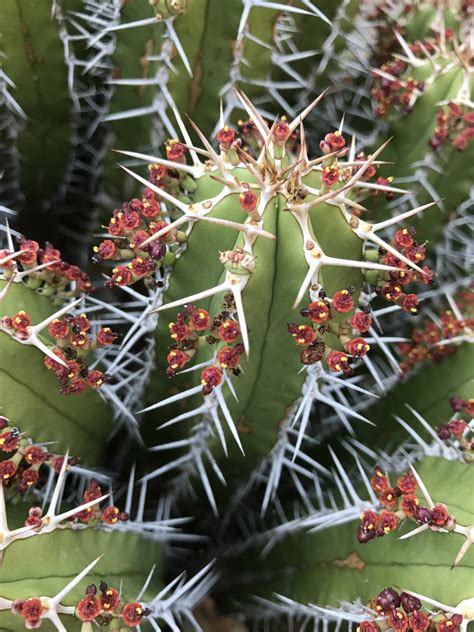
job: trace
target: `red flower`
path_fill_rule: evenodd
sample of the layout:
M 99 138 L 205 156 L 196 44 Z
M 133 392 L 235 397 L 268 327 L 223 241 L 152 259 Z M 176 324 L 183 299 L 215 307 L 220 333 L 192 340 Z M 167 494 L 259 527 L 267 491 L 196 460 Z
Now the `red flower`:
M 351 355 L 355 357 L 362 357 L 366 355 L 370 349 L 370 345 L 362 338 L 354 338 L 345 345 L 347 352 Z
M 19 443 L 20 436 L 17 432 L 8 431 L 0 434 L 0 450 L 4 452 L 11 452 L 17 450 Z
M 411 247 L 414 243 L 413 234 L 413 230 L 407 229 L 398 229 L 395 234 L 395 242 L 399 247 L 404 248 Z
M 218 333 L 219 338 L 225 342 L 230 343 L 235 341 L 239 337 L 240 333 L 240 328 L 237 322 L 233 320 L 226 320 L 221 324 L 219 328 Z
M 101 517 L 102 521 L 109 525 L 113 525 L 117 523 L 120 519 L 120 511 L 117 507 L 113 506 L 109 506 L 102 512 Z
M 414 495 L 410 494 L 404 494 L 401 499 L 400 506 L 401 510 L 404 512 L 407 517 L 413 517 L 416 508 L 420 506 L 420 502 L 418 498 Z
M 31 465 L 37 465 L 43 463 L 48 457 L 48 453 L 40 446 L 31 446 L 26 449 L 24 456 L 25 460 Z
M 361 622 L 357 628 L 357 632 L 380 632 L 380 628 L 376 622 L 368 620 L 366 620 Z
M 117 249 L 115 243 L 111 240 L 104 240 L 98 247 L 94 247 L 94 251 L 100 259 L 106 260 L 113 259 L 116 253 Z
M 329 148 L 331 152 L 341 149 L 346 145 L 346 141 L 339 131 L 335 131 L 337 132 L 327 134 L 324 138 L 324 142 Z
M 168 160 L 172 161 L 181 162 L 184 156 L 185 152 L 185 148 L 179 141 L 173 140 L 169 140 L 166 146 L 166 155 Z
M 130 627 L 135 627 L 139 625 L 142 621 L 143 617 L 145 613 L 144 609 L 140 603 L 132 603 L 124 606 L 121 615 L 125 624 Z
M 209 326 L 210 317 L 208 312 L 204 309 L 197 309 L 193 308 L 189 313 L 189 325 L 193 330 L 198 331 L 206 330 Z
M 189 327 L 183 323 L 180 318 L 176 323 L 173 322 L 169 324 L 170 335 L 173 340 L 179 341 L 183 341 L 187 339 L 190 333 Z
M 32 322 L 30 317 L 25 311 L 21 310 L 11 319 L 12 325 L 14 329 L 22 333 L 26 333 Z
M 397 482 L 397 486 L 404 494 L 409 493 L 407 494 L 412 494 L 416 491 L 417 485 L 416 480 L 412 473 L 408 471 L 408 473 L 400 477 Z
M 207 367 L 202 371 L 201 376 L 201 383 L 203 387 L 202 391 L 204 395 L 209 395 L 215 387 L 219 385 L 222 381 L 223 377 L 221 369 L 217 367 Z
M 399 519 L 394 513 L 386 511 L 382 511 L 378 516 L 379 520 L 378 528 L 385 534 L 389 533 L 397 528 L 399 524 Z
M 415 294 L 408 294 L 403 297 L 402 302 L 402 306 L 404 310 L 409 312 L 414 315 L 418 314 L 419 297 Z
M 298 325 L 289 323 L 288 326 L 288 330 L 294 338 L 296 343 L 300 345 L 307 345 L 313 342 L 316 338 L 316 333 L 312 327 L 308 325 Z
M 21 485 L 25 488 L 33 486 L 37 483 L 39 479 L 39 475 L 38 471 L 32 468 L 27 468 L 29 469 L 24 470 L 21 476 L 21 480 L 20 481 Z
M 48 331 L 51 336 L 56 339 L 62 339 L 66 338 L 69 334 L 69 327 L 68 323 L 64 320 L 61 321 L 60 319 L 56 318 L 49 324 Z
M 33 623 L 39 620 L 41 616 L 42 612 L 42 607 L 41 600 L 37 598 L 31 598 L 26 600 L 22 603 L 21 612 L 21 616 L 26 619 L 27 622 Z
M 240 355 L 243 350 L 243 345 L 237 345 L 234 347 L 226 346 L 220 349 L 217 355 L 218 360 L 222 368 L 227 369 L 234 369 L 239 365 L 240 361 Z
M 452 619 L 443 619 L 436 623 L 436 632 L 459 632 L 459 626 L 453 619 L 454 615 Z
M 344 353 L 339 351 L 331 351 L 327 357 L 327 363 L 330 370 L 336 372 L 342 371 L 347 372 L 350 368 L 348 364 L 349 360 L 348 356 Z
M 233 129 L 228 126 L 225 126 L 217 132 L 216 137 L 223 149 L 229 149 L 234 141 L 235 137 L 235 133 Z
M 246 190 L 248 191 L 242 192 L 239 196 L 239 202 L 242 209 L 248 212 L 253 211 L 257 207 L 258 201 L 258 197 L 256 193 L 250 190 Z
M 387 621 L 394 632 L 405 632 L 408 628 L 408 620 L 407 616 L 404 612 L 397 610 L 393 610 L 388 614 Z
M 340 173 L 338 167 L 335 165 L 331 166 L 323 167 L 321 178 L 322 181 L 326 186 L 331 187 L 339 181 Z
M 97 343 L 102 346 L 106 346 L 112 344 L 116 340 L 117 336 L 109 327 L 105 327 L 100 329 L 97 335 Z
M 101 605 L 103 610 L 109 612 L 115 609 L 119 604 L 120 600 L 120 596 L 118 591 L 110 587 L 106 587 L 102 592 L 100 598 Z
M 0 480 L 4 481 L 8 480 L 14 476 L 17 470 L 17 466 L 14 462 L 9 460 L 5 460 L 0 462 Z
M 354 302 L 352 297 L 352 293 L 349 289 L 345 289 L 335 293 L 332 297 L 332 305 L 335 310 L 340 313 L 346 313 L 352 310 L 354 306 Z
M 461 420 L 452 419 L 447 425 L 448 429 L 455 435 L 459 437 L 461 436 L 468 427 L 468 424 Z
M 91 621 L 95 619 L 99 614 L 101 610 L 101 603 L 99 599 L 92 594 L 88 594 L 80 601 L 76 608 L 76 616 L 82 621 Z
M 449 517 L 448 509 L 447 509 L 446 505 L 442 504 L 436 504 L 431 510 L 431 523 L 437 526 L 443 526 L 447 521 Z
M 174 349 L 167 355 L 167 361 L 169 366 L 173 371 L 173 372 L 179 369 L 182 369 L 189 360 L 190 356 L 183 351 Z
M 372 316 L 368 313 L 362 311 L 358 311 L 353 315 L 351 323 L 353 328 L 363 333 L 367 333 L 372 325 Z
M 389 480 L 387 476 L 383 472 L 380 467 L 376 466 L 370 481 L 371 486 L 375 491 L 380 492 L 387 490 L 389 487 Z
M 323 300 L 319 300 L 309 304 L 308 308 L 304 311 L 304 315 L 307 315 L 311 321 L 320 324 L 325 323 L 329 318 L 330 314 L 330 310 L 328 305 Z
M 123 266 L 118 266 L 112 270 L 112 276 L 108 281 L 108 285 L 112 287 L 115 285 L 122 286 L 130 285 L 133 281 L 133 275 L 130 269 Z
M 138 256 L 136 257 L 130 262 L 129 267 L 132 271 L 135 276 L 141 278 L 146 276 L 155 270 L 156 264 L 153 260 L 146 258 Z
M 397 506 L 398 496 L 394 488 L 389 487 L 389 488 L 381 492 L 379 499 L 382 505 L 390 509 L 394 509 Z
M 408 619 L 409 625 L 413 632 L 425 632 L 429 628 L 430 624 L 430 620 L 427 615 L 419 610 L 415 610 L 414 612 L 410 613 Z
M 140 212 L 142 216 L 148 219 L 155 219 L 160 215 L 161 209 L 159 202 L 154 199 L 144 200 L 141 205 Z M 137 238 L 137 233 L 135 233 L 133 237 L 134 246 L 132 247 L 137 248 L 138 243 Z M 141 233 L 146 231 L 137 231 Z
M 105 381 L 105 377 L 102 371 L 98 370 L 93 370 L 88 373 L 87 380 L 88 385 L 92 388 L 98 388 L 103 385 Z

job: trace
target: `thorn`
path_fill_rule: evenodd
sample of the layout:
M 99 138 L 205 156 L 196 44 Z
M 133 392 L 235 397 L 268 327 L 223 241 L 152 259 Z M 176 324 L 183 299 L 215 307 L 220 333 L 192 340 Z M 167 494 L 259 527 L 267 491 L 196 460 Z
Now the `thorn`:
M 180 170 L 190 174 L 194 176 L 198 175 L 198 171 L 195 166 L 180 163 L 176 163 L 162 158 L 150 155 L 137 152 L 121 150 L 111 150 L 116 153 L 146 161 L 146 162 L 150 163 L 154 163 L 171 168 L 176 170 Z
M 293 133 L 296 128 L 300 125 L 307 116 L 316 106 L 322 99 L 326 94 L 329 88 L 326 88 L 319 96 L 314 99 L 312 103 L 311 103 L 291 122 L 289 126 L 290 134 Z
M 428 491 L 421 478 L 416 471 L 412 464 L 409 464 L 410 469 L 412 472 L 427 502 L 428 506 L 430 510 L 434 508 L 434 503 Z

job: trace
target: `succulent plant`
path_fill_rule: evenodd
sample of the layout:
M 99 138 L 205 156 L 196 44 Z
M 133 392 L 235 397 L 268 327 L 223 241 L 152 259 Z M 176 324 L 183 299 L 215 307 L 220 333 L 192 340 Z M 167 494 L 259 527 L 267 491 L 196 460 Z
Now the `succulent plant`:
M 149 630 L 239 632 L 356 626 L 357 632 L 466 632 L 474 617 L 472 472 L 474 437 L 472 238 L 472 1 L 460 0 L 319 1 L 221 0 L 56 0 L 50 4 L 6 0 L 0 8 L 0 619 L 1 630 Z

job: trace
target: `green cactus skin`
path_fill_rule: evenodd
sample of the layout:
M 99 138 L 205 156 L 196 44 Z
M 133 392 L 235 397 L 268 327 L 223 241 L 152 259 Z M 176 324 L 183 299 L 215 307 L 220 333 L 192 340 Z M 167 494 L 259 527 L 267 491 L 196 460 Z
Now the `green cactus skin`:
M 28 429 L 38 440 L 45 441 L 55 440 L 63 451 L 73 444 L 78 455 L 87 465 L 96 465 L 102 461 L 105 441 L 112 429 L 111 412 L 98 394 L 90 390 L 76 397 L 65 396 L 60 393 L 58 382 L 53 373 L 44 366 L 44 354 L 35 348 L 20 344 L 5 333 L 0 332 L 0 391 L 2 395 L 2 414 L 11 419 L 14 424 L 23 425 L 24 420 L 28 420 Z M 56 310 L 48 299 L 40 296 L 23 285 L 14 283 L 0 303 L 0 317 L 14 315 L 22 309 L 33 316 L 35 322 L 39 322 L 53 314 Z M 0 280 L 0 292 L 5 286 L 5 282 Z M 45 339 L 53 342 L 47 333 Z
M 265 572 L 265 581 L 245 588 L 245 596 L 253 594 L 273 600 L 275 592 L 303 604 L 310 604 L 344 609 L 339 603 L 358 601 L 367 604 L 386 586 L 393 586 L 401 590 L 413 591 L 454 606 L 463 600 L 473 597 L 472 572 L 474 553 L 472 546 L 457 567 L 451 570 L 454 559 L 462 543 L 462 535 L 426 532 L 406 540 L 398 540 L 398 531 L 364 544 L 358 544 L 356 537 L 357 525 L 352 522 L 341 526 L 335 526 L 313 534 L 291 536 L 273 548 L 268 556 L 259 561 L 259 569 Z M 468 492 L 472 485 L 472 473 L 469 465 L 435 458 L 425 458 L 416 468 L 435 503 L 444 503 L 457 518 L 459 524 L 472 525 L 474 520 L 473 497 Z M 240 557 L 240 568 L 255 568 L 256 555 L 254 551 L 243 563 Z M 413 528 L 413 523 L 403 528 L 406 532 Z M 241 597 L 237 589 L 233 594 Z

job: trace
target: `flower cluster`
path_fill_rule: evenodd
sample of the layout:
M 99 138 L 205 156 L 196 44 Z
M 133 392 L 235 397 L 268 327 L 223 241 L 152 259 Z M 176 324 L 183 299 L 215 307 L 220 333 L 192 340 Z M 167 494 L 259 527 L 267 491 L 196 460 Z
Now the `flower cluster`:
M 466 106 L 451 102 L 447 106 L 439 108 L 436 115 L 436 127 L 428 144 L 435 150 L 444 144 L 448 144 L 461 152 L 465 150 L 474 138 L 474 111 Z
M 118 336 L 108 327 L 102 327 L 94 336 L 91 331 L 91 324 L 85 313 L 78 316 L 67 315 L 61 318 L 56 318 L 48 325 L 48 334 L 54 341 L 54 345 L 45 337 L 43 342 L 56 358 L 62 360 L 63 364 L 46 354 L 43 362 L 47 368 L 54 371 L 61 386 L 61 393 L 66 394 L 80 394 L 88 388 L 98 388 L 108 381 L 108 376 L 98 369 L 89 370 L 86 363 L 87 355 L 98 348 L 113 344 Z M 0 322 L 0 330 L 9 333 L 12 337 L 22 341 L 28 341 L 32 336 L 38 334 L 32 334 L 32 318 L 26 311 L 20 310 L 16 315 L 3 317 Z
M 389 586 L 383 590 L 372 601 L 369 606 L 375 613 L 373 620 L 363 620 L 358 627 L 356 632 L 379 632 L 390 629 L 396 632 L 424 632 L 430 628 L 438 632 L 460 632 L 460 627 L 463 621 L 462 614 L 452 614 L 449 618 L 446 613 L 424 609 L 421 601 L 418 597 L 407 592 L 398 592 Z
M 354 288 L 349 287 L 333 294 L 330 301 L 322 291 L 317 299 L 301 310 L 300 314 L 311 321 L 311 325 L 288 323 L 288 330 L 297 344 L 303 347 L 300 356 L 302 364 L 309 365 L 324 360 L 330 370 L 336 372 L 342 371 L 346 374 L 352 374 L 351 365 L 355 360 L 366 355 L 370 348 L 361 334 L 368 332 L 372 324 L 372 317 L 368 308 L 348 315 L 344 320 L 337 319 L 337 315 L 353 313 L 354 305 Z M 338 338 L 342 349 L 337 351 L 331 344 L 331 339 Z
M 472 420 L 474 416 L 474 399 L 465 400 L 459 397 L 453 397 L 449 400 L 454 413 L 454 415 L 449 422 L 438 427 L 437 432 L 439 438 L 462 451 L 465 460 L 471 463 L 474 459 L 474 426 L 472 426 Z
M 384 74 L 373 73 L 374 81 L 371 91 L 372 96 L 376 102 L 375 115 L 379 117 L 386 116 L 395 110 L 407 113 L 411 111 L 416 100 L 422 93 L 424 89 L 424 83 L 409 77 L 405 79 L 403 75 L 407 72 L 408 66 L 404 61 L 397 59 L 383 64 L 379 72 Z
M 106 227 L 110 237 L 94 247 L 93 262 L 98 263 L 105 261 L 128 261 L 127 265 L 119 265 L 113 268 L 111 276 L 105 284 L 109 287 L 131 285 L 143 278 L 150 287 L 154 284 L 153 278 L 156 272 L 173 259 L 172 247 L 185 240 L 185 234 L 172 227 L 160 236 L 146 243 L 155 235 L 168 227 L 162 207 L 155 194 L 151 189 L 145 188 L 141 198 L 134 198 L 130 202 L 123 204 L 121 209 L 115 209 L 109 223 Z M 149 167 L 149 180 L 156 186 L 180 198 L 196 185 L 189 176 L 183 177 L 178 170 L 152 163 Z M 167 145 L 167 157 L 178 163 L 183 161 L 184 147 L 176 142 Z
M 123 522 L 129 520 L 129 514 L 121 511 L 116 506 L 110 505 L 103 509 L 100 508 L 100 504 L 90 506 L 74 515 L 71 520 L 90 526 L 95 526 L 101 523 L 112 526 L 119 522 Z M 94 500 L 99 499 L 103 496 L 103 492 L 97 480 L 91 479 L 87 488 L 83 493 L 83 497 L 84 503 L 88 503 Z
M 440 503 L 435 505 L 431 510 L 421 505 L 420 499 L 416 496 L 417 482 L 411 471 L 399 477 L 395 486 L 391 486 L 389 477 L 377 466 L 374 470 L 370 483 L 373 490 L 377 492 L 380 504 L 385 508 L 379 513 L 370 510 L 363 512 L 357 534 L 357 538 L 360 543 L 366 543 L 375 538 L 384 536 L 397 529 L 401 522 L 410 519 L 414 521 L 419 525 L 427 525 L 433 529 L 443 528 L 451 531 L 457 525 L 454 517 L 450 515 L 446 506 Z
M 50 243 L 46 243 L 45 247 L 41 249 L 38 242 L 22 238 L 18 240 L 18 247 L 21 254 L 10 260 L 0 265 L 0 270 L 3 270 L 3 278 L 7 280 L 20 270 L 27 273 L 26 285 L 46 296 L 66 300 L 85 292 L 90 293 L 93 289 L 89 276 L 77 266 L 67 263 L 61 259 L 61 252 Z M 14 253 L 4 248 L 0 253 L 0 260 Z
M 215 387 L 221 384 L 224 370 L 228 370 L 235 376 L 241 376 L 240 363 L 240 357 L 244 350 L 243 344 L 238 341 L 241 331 L 238 323 L 234 317 L 235 306 L 231 294 L 225 294 L 222 306 L 222 311 L 213 317 L 204 309 L 197 309 L 193 304 L 184 305 L 184 311 L 177 314 L 176 321 L 169 324 L 170 335 L 173 341 L 169 348 L 167 358 L 168 365 L 167 374 L 171 378 L 192 359 L 201 344 L 205 343 L 215 346 L 216 350 L 214 365 L 204 368 L 201 375 L 202 390 L 204 395 L 210 394 Z
M 474 328 L 474 318 L 470 317 L 459 319 L 450 308 L 439 313 L 437 321 L 424 321 L 420 327 L 415 328 L 411 336 L 411 342 L 403 342 L 398 345 L 398 349 L 401 356 L 400 368 L 404 376 L 415 367 L 428 360 L 439 362 L 452 353 L 456 352 L 457 347 L 454 343 L 456 338 L 463 335 L 465 331 Z M 466 310 L 472 309 L 474 294 L 467 290 L 459 295 L 458 302 L 461 307 Z M 455 340 L 451 345 L 450 340 Z
M 56 454 L 42 446 L 34 443 L 31 438 L 14 426 L 13 427 L 5 417 L 0 417 L 0 454 L 3 458 L 0 462 L 0 481 L 3 486 L 11 495 L 24 494 L 31 488 L 36 486 L 43 478 L 43 466 L 50 465 L 56 472 L 60 471 L 64 460 L 64 456 Z M 68 467 L 76 464 L 77 460 L 72 457 L 68 457 Z
M 391 271 L 387 274 L 378 276 L 375 290 L 376 294 L 389 302 L 395 303 L 410 314 L 414 315 L 418 314 L 419 300 L 417 294 L 412 292 L 406 292 L 406 286 L 411 283 L 421 281 L 424 285 L 432 282 L 435 276 L 432 270 L 426 265 L 421 267 L 426 255 L 425 250 L 425 244 L 416 243 L 414 227 L 397 230 L 391 243 L 393 247 L 410 261 L 417 265 L 423 272 L 422 274 L 409 268 L 407 264 L 400 260 L 396 255 L 381 248 L 378 252 L 378 259 L 380 263 L 400 268 L 396 271 Z
M 135 628 L 140 625 L 144 618 L 148 616 L 151 611 L 138 602 L 126 603 L 121 596 L 120 592 L 103 581 L 99 585 L 91 584 L 86 588 L 85 595 L 79 602 L 76 607 L 75 612 L 76 617 L 85 622 L 95 622 L 101 626 L 108 626 L 115 620 L 119 622 L 121 626 L 125 626 L 129 628 Z

